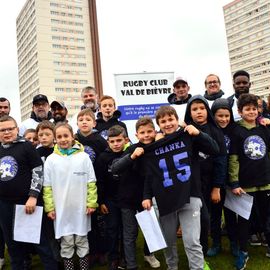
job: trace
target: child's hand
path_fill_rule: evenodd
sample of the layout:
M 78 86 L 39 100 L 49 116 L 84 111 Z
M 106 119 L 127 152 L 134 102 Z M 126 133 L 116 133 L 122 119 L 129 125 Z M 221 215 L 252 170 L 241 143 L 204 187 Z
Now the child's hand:
M 51 220 L 55 220 L 56 216 L 56 215 L 55 211 L 50 211 L 52 212 L 48 212 L 47 215 Z
M 213 188 L 211 194 L 211 201 L 214 203 L 219 203 L 221 199 L 220 194 L 220 188 Z
M 89 215 L 93 214 L 96 210 L 96 208 L 87 207 L 86 214 Z
M 195 136 L 199 135 L 200 131 L 192 125 L 187 125 L 184 129 L 184 131 L 189 133 L 189 135 Z
M 131 156 L 132 161 L 133 160 L 140 156 L 144 154 L 144 149 L 141 147 L 137 147 L 134 151 Z
M 244 194 L 246 193 L 240 186 L 239 188 L 235 188 L 231 190 L 233 194 L 241 196 L 239 195 Z
M 100 206 L 100 210 L 102 214 L 108 214 L 109 212 L 109 211 L 105 204 L 101 204 Z
M 263 118 L 259 120 L 260 124 L 266 126 L 266 125 L 270 125 L 270 119 L 266 118 Z
M 184 128 L 188 125 L 183 121 L 180 121 L 182 122 L 178 121 L 180 122 L 179 125 L 183 128 Z
M 157 141 L 165 137 L 163 133 L 158 132 L 155 137 L 155 141 Z
M 37 198 L 33 197 L 30 196 L 27 201 L 25 205 L 25 210 L 26 214 L 30 214 L 34 213 L 36 206 L 37 202 Z
M 145 199 L 147 200 L 143 200 L 142 203 L 143 208 L 147 210 L 150 210 L 152 205 L 152 201 L 149 199 Z

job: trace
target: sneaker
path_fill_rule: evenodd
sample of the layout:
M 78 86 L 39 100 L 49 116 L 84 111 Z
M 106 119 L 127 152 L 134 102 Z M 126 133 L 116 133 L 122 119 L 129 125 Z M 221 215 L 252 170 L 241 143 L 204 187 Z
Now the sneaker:
M 263 232 L 262 234 L 261 232 L 260 237 L 262 246 L 267 247 L 268 247 L 267 241 Z
M 153 268 L 158 268 L 160 267 L 160 263 L 157 259 L 154 254 L 150 254 L 149 256 L 144 256 L 144 261 L 148 262 L 152 269 Z
M 222 249 L 221 250 L 221 245 L 214 245 L 214 246 L 209 249 L 208 248 L 207 255 L 209 257 L 213 257 L 220 253 Z
M 204 261 L 204 265 L 203 270 L 211 270 L 209 266 L 207 261 Z
M 266 257 L 270 258 L 270 247 L 267 247 L 266 256 Z
M 239 251 L 238 246 L 236 242 L 231 242 L 230 245 L 231 254 L 235 257 L 237 257 L 239 253 Z
M 257 234 L 252 234 L 254 235 L 251 235 L 249 242 L 251 246 L 260 246 L 261 245 L 261 241 L 258 237 Z
M 125 260 L 126 259 L 122 258 L 119 260 L 118 269 L 126 269 L 126 267 L 127 265 Z
M 236 260 L 236 269 L 238 270 L 242 270 L 246 269 L 246 265 L 249 258 L 248 253 L 249 252 L 239 251 L 239 254 Z
M 4 258 L 0 258 L 0 269 L 2 269 L 5 264 L 5 259 Z

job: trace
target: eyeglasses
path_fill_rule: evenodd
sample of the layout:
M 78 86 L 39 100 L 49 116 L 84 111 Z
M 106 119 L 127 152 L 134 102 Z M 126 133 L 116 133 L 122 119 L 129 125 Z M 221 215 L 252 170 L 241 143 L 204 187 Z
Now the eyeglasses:
M 9 133 L 16 129 L 17 127 L 16 126 L 14 127 L 4 129 L 0 129 L 0 133 Z
M 207 82 L 208 85 L 215 84 L 219 84 L 219 81 L 211 81 Z

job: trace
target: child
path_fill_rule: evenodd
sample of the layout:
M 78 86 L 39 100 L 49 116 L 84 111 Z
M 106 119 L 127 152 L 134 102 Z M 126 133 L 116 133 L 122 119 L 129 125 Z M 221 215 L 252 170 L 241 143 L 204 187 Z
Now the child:
M 35 129 L 28 129 L 24 132 L 23 137 L 26 139 L 31 142 L 34 147 L 38 147 L 37 146 L 39 143 L 36 131 Z
M 53 153 L 54 143 L 54 135 L 53 133 L 55 125 L 50 121 L 46 120 L 45 120 L 38 124 L 38 125 L 36 129 L 37 136 L 40 144 L 41 145 L 37 147 L 37 150 L 43 162 L 45 162 L 46 158 L 51 154 Z
M 107 141 L 101 136 L 98 133 L 94 128 L 96 124 L 94 112 L 89 108 L 87 109 L 82 109 L 77 116 L 77 125 L 79 129 L 75 135 L 75 139 L 79 141 L 84 146 L 84 150 L 89 156 L 92 162 L 95 170 L 97 159 L 100 153 L 104 151 L 108 146 Z M 88 235 L 89 241 L 91 244 L 89 260 L 90 265 L 94 264 L 96 260 L 100 265 L 104 265 L 106 263 L 106 259 L 105 255 L 106 251 L 105 236 L 105 225 L 104 216 L 99 214 L 97 210 L 92 216 L 92 228 Z
M 238 123 L 237 127 L 233 130 L 229 158 L 229 174 L 231 187 L 234 194 L 239 196 L 243 193 L 247 192 L 255 198 L 262 221 L 262 225 L 268 246 L 266 256 L 270 258 L 270 251 L 269 249 L 270 243 L 270 164 L 269 151 L 270 153 L 270 135 L 269 128 L 256 123 L 256 121 L 258 114 L 258 108 L 257 97 L 252 94 L 243 94 L 239 97 L 237 105 L 239 113 L 242 119 Z M 248 258 L 247 245 L 249 233 L 249 221 L 238 215 L 238 230 L 239 254 L 236 261 L 236 265 L 237 269 L 245 269 Z
M 111 96 L 104 95 L 106 96 L 101 97 L 100 102 L 100 111 L 97 115 L 96 125 L 96 129 L 97 129 L 99 134 L 105 139 L 107 139 L 107 135 L 108 131 L 109 128 L 115 125 L 119 125 L 124 128 L 128 136 L 128 132 L 125 123 L 122 122 L 118 120 L 121 116 L 121 112 L 118 110 L 116 110 L 116 106 L 115 101 Z
M 3 231 L 5 243 L 6 243 L 11 260 L 12 269 L 16 270 L 20 270 L 28 253 L 28 247 L 27 243 L 19 242 L 13 240 L 13 230 L 14 210 L 16 204 L 24 204 L 25 208 L 26 214 L 32 214 L 35 210 L 40 192 L 42 187 L 43 172 L 41 160 L 32 144 L 23 138 L 18 136 L 19 129 L 18 129 L 16 121 L 10 116 L 4 116 L 0 118 L 0 139 L 1 143 L 0 150 L 0 180 L 0 226 Z M 57 264 L 53 257 L 43 230 L 42 228 L 41 231 L 40 244 L 33 245 L 40 256 L 44 265 L 45 269 L 57 269 Z
M 170 106 L 161 106 L 156 113 L 156 121 L 165 137 L 145 147 L 145 152 L 143 159 L 147 174 L 145 182 L 143 207 L 150 210 L 152 197 L 155 196 L 159 210 L 161 226 L 168 246 L 164 252 L 168 269 L 178 270 L 178 258 L 176 242 L 176 231 L 180 222 L 181 226 L 184 244 L 189 263 L 189 268 L 198 270 L 209 269 L 204 263 L 204 259 L 200 242 L 200 209 L 202 205 L 201 199 L 200 176 L 200 171 L 198 159 L 198 150 L 208 154 L 216 154 L 219 150 L 216 142 L 205 133 L 200 131 L 190 124 L 184 128 L 178 126 L 178 116 L 174 108 Z
M 97 159 L 100 153 L 104 151 L 108 146 L 108 144 L 106 140 L 100 135 L 98 133 L 94 128 L 96 125 L 95 115 L 91 109 L 85 109 L 81 111 L 80 111 L 77 117 L 78 132 L 75 135 L 76 140 L 77 140 L 82 144 L 83 144 L 85 152 L 88 154 L 95 168 L 95 162 Z
M 206 255 L 208 250 L 208 237 L 210 221 L 209 214 L 211 211 L 211 202 L 215 204 L 220 202 L 220 189 L 224 187 L 227 171 L 226 172 L 227 154 L 222 131 L 217 126 L 209 107 L 206 99 L 200 95 L 194 95 L 188 102 L 185 115 L 185 120 L 186 124 L 192 124 L 197 128 L 211 136 L 218 144 L 220 151 L 217 155 L 208 155 L 203 152 L 199 152 L 200 159 L 199 157 L 202 184 L 203 204 L 201 211 L 201 242 L 203 249 L 204 255 Z M 216 227 L 218 225 L 218 221 L 214 211 L 211 215 L 211 219 L 215 220 Z M 217 231 L 218 227 L 213 229 Z M 220 243 L 217 243 L 220 247 Z
M 127 264 L 127 269 L 137 269 L 136 254 L 136 241 L 138 233 L 138 224 L 135 216 L 138 211 L 142 211 L 141 203 L 143 196 L 143 190 L 144 176 L 141 169 L 142 167 L 140 156 L 144 153 L 143 147 L 148 144 L 152 143 L 155 139 L 156 134 L 154 124 L 151 118 L 146 116 L 139 119 L 136 123 L 136 137 L 138 138 L 139 142 L 130 146 L 125 152 L 122 157 L 114 162 L 112 166 L 112 174 L 120 174 L 120 182 L 118 192 L 118 204 L 121 209 L 123 226 L 123 236 L 125 256 Z M 144 241 L 144 260 L 149 263 L 152 268 L 160 268 L 160 263 L 153 254 L 150 254 L 147 244 Z
M 98 191 L 98 200 L 100 207 L 101 213 L 105 215 L 106 233 L 107 238 L 109 269 L 112 270 L 118 269 L 119 262 L 120 258 L 118 248 L 119 250 L 119 239 L 121 231 L 122 224 L 121 219 L 121 210 L 118 204 L 118 199 L 119 177 L 117 174 L 113 174 L 111 169 L 113 162 L 121 157 L 127 144 L 129 140 L 126 133 L 124 128 L 118 125 L 111 127 L 108 131 L 108 142 L 109 146 L 98 158 L 96 167 Z
M 211 226 L 212 247 L 207 251 L 207 256 L 216 256 L 221 250 L 221 230 L 222 210 L 224 211 L 224 215 L 227 234 L 230 241 L 231 252 L 234 257 L 238 256 L 237 236 L 236 225 L 237 223 L 236 218 L 236 214 L 227 208 L 223 207 L 225 199 L 225 194 L 226 190 L 222 187 L 220 192 L 221 196 L 221 200 L 219 203 L 211 205 L 211 212 L 216 214 L 211 216 Z M 217 124 L 221 129 L 224 135 L 225 144 L 226 146 L 227 154 L 229 153 L 231 133 L 236 125 L 234 121 L 233 115 L 228 99 L 221 98 L 214 101 L 211 108 L 211 112 L 213 113 L 215 120 Z M 226 185 L 229 185 L 228 181 L 226 181 Z M 216 219 L 212 218 L 215 215 Z M 226 172 L 227 170 L 227 164 L 226 166 Z
M 61 250 L 60 252 L 64 262 L 64 269 L 75 269 L 72 258 L 76 247 L 76 251 L 79 258 L 80 269 L 84 270 L 88 269 L 88 258 L 89 248 L 87 236 L 88 231 L 91 230 L 91 215 L 95 210 L 97 206 L 96 202 L 97 198 L 95 181 L 96 181 L 94 170 L 91 162 L 88 156 L 83 150 L 83 146 L 74 141 L 73 132 L 71 126 L 66 123 L 60 123 L 55 126 L 54 132 L 56 143 L 53 153 L 46 159 L 44 167 L 44 192 L 43 196 L 45 205 L 45 211 L 50 219 L 55 220 L 55 235 L 56 239 L 60 239 Z

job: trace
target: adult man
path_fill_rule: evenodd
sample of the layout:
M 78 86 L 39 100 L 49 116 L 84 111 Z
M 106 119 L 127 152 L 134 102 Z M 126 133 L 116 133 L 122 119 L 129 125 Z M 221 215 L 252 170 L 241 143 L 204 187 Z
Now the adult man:
M 84 104 L 85 105 L 81 106 L 81 110 L 87 108 L 91 108 L 91 109 L 95 114 L 98 110 L 98 95 L 95 88 L 91 86 L 86 86 L 88 87 L 83 88 L 81 94 L 82 100 Z
M 52 117 L 54 121 L 54 124 L 57 124 L 59 122 L 68 122 L 67 117 L 68 111 L 64 103 L 65 102 L 59 101 L 53 101 L 50 106 L 51 108 Z
M 34 96 L 32 103 L 33 104 L 30 118 L 22 122 L 19 132 L 19 135 L 22 136 L 27 129 L 31 128 L 35 129 L 40 122 L 44 120 L 50 120 L 51 118 L 51 113 L 49 110 L 49 102 L 47 96 L 41 94 L 37 94 L 39 95 Z
M 224 94 L 224 93 L 220 88 L 221 84 L 220 80 L 218 76 L 214 74 L 208 74 L 204 82 L 206 90 L 204 96 L 208 101 L 213 101 L 217 99 L 217 98 L 221 98 Z
M 233 82 L 234 94 L 227 98 L 232 109 L 235 122 L 236 121 L 241 119 L 240 115 L 238 114 L 237 101 L 240 95 L 244 93 L 249 93 L 250 88 L 251 84 L 250 81 L 250 77 L 249 73 L 244 70 L 240 70 L 236 72 L 235 72 L 233 76 Z
M 4 97 L 0 97 L 0 117 L 1 117 L 5 115 L 9 115 L 10 111 L 10 102 Z
M 190 89 L 187 80 L 181 77 L 177 77 L 175 82 L 173 84 L 173 93 L 168 96 L 168 102 L 171 104 L 177 104 L 175 105 L 185 104 L 187 103 L 191 96 L 192 95 L 188 93 Z

